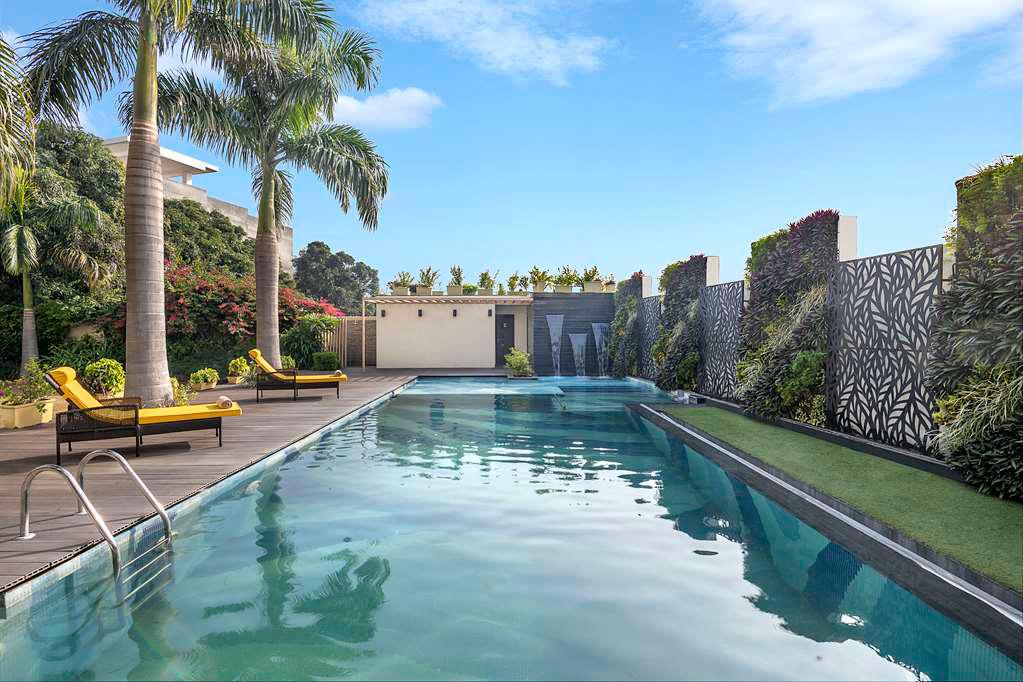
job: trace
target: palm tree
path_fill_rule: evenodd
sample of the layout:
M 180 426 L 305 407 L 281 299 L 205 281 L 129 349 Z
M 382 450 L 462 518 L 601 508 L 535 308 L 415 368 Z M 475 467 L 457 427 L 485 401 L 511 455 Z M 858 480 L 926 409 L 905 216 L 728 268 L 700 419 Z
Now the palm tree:
M 346 213 L 354 200 L 363 226 L 371 230 L 377 228 L 380 203 L 387 190 L 387 165 L 369 140 L 353 126 L 331 123 L 334 102 L 346 86 L 367 90 L 377 79 L 376 49 L 367 37 L 356 30 L 327 35 L 316 48 L 303 52 L 281 45 L 274 63 L 253 63 L 243 59 L 224 65 L 224 86 L 219 88 L 188 71 L 159 75 L 159 123 L 190 137 L 196 144 L 208 146 L 232 162 L 241 162 L 251 167 L 253 192 L 258 198 L 258 225 L 256 249 L 257 346 L 271 364 L 280 367 L 278 304 L 278 226 L 289 219 L 292 208 L 292 176 L 287 167 L 314 172 L 335 196 Z M 122 105 L 122 118 L 131 114 L 131 101 Z
M 167 360 L 163 266 L 163 181 L 156 111 L 158 92 L 157 65 L 159 53 L 179 46 L 190 59 L 208 58 L 215 67 L 243 55 L 254 60 L 267 53 L 262 37 L 291 39 L 302 49 L 313 47 L 323 29 L 333 25 L 323 0 L 111 0 L 120 12 L 89 11 L 66 23 L 42 29 L 26 37 L 31 47 L 27 70 L 29 93 L 37 113 L 67 123 L 77 124 L 79 107 L 97 98 L 130 75 L 135 105 L 131 122 L 125 184 L 125 249 L 127 310 L 126 325 L 126 390 L 148 401 L 163 401 L 171 397 Z
M 32 167 L 34 159 L 33 118 L 22 74 L 14 48 L 0 35 L 0 202 L 11 200 L 14 189 L 18 182 L 17 169 L 27 169 Z
M 10 200 L 0 208 L 0 260 L 8 273 L 21 276 L 23 304 L 21 375 L 25 375 L 29 361 L 38 357 L 38 346 L 34 314 L 34 302 L 30 272 L 39 265 L 41 255 L 60 266 L 81 275 L 92 284 L 109 277 L 112 273 L 107 266 L 96 261 L 84 247 L 73 238 L 77 232 L 95 228 L 101 219 L 99 209 L 91 200 L 76 196 L 55 198 L 39 197 L 34 190 L 29 172 L 16 167 L 13 173 L 15 179 Z M 43 224 L 61 230 L 63 238 L 48 248 L 45 254 L 40 255 L 35 226 Z

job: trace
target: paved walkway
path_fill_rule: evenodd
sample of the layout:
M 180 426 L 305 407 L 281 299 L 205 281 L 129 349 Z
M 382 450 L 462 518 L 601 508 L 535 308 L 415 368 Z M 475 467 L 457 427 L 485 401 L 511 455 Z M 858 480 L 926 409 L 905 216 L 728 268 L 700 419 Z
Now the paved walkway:
M 343 387 L 340 401 L 332 390 L 305 391 L 295 403 L 283 392 L 267 392 L 268 400 L 256 405 L 254 390 L 225 385 L 201 394 L 198 401 L 213 401 L 217 395 L 227 395 L 242 405 L 244 415 L 224 420 L 224 446 L 220 448 L 213 430 L 148 436 L 140 458 L 129 457 L 129 461 L 159 500 L 167 507 L 257 460 L 388 393 L 420 375 L 494 374 L 496 370 L 354 370 L 348 370 L 350 381 Z M 76 502 L 66 483 L 53 474 L 43 474 L 32 484 L 31 523 L 35 539 L 17 540 L 20 517 L 20 487 L 26 473 L 40 464 L 55 463 L 53 423 L 15 431 L 0 431 L 0 592 L 67 559 L 101 540 L 89 517 L 76 515 Z M 97 460 L 90 464 L 85 489 L 115 534 L 153 511 L 143 497 L 127 482 L 119 466 L 110 460 Z M 75 443 L 73 453 L 62 452 L 63 465 L 73 470 L 81 456 L 92 450 L 110 447 L 128 455 L 134 450 L 131 439 Z

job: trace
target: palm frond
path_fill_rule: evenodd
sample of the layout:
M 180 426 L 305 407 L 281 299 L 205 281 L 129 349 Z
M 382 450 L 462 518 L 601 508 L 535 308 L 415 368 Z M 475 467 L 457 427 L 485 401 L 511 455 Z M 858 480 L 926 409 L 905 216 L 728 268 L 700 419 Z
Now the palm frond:
M 92 11 L 58 25 L 46 27 L 28 35 L 25 40 L 30 46 L 26 77 L 29 95 L 36 113 L 72 125 L 77 125 L 79 106 L 91 100 L 100 98 L 108 89 L 131 73 L 134 66 L 139 35 L 137 23 L 130 18 L 106 12 Z
M 250 28 L 260 35 L 278 42 L 288 42 L 293 44 L 300 50 L 312 49 L 319 41 L 323 33 L 333 31 L 336 23 L 332 19 L 330 6 L 322 0 L 237 0 L 237 17 L 242 25 Z
M 300 136 L 285 143 L 284 150 L 287 160 L 299 168 L 308 169 L 317 175 L 338 200 L 343 211 L 347 212 L 354 198 L 363 226 L 371 230 L 378 226 L 380 204 L 387 191 L 388 173 L 387 164 L 376 151 L 374 144 L 355 128 L 347 125 L 318 125 Z
M 38 264 L 38 244 L 33 230 L 25 223 L 11 223 L 5 224 L 0 235 L 0 260 L 8 274 L 14 275 L 34 269 Z
M 32 110 L 25 89 L 25 85 L 15 50 L 7 41 L 0 37 L 0 203 L 7 203 L 19 182 L 18 169 L 30 169 L 34 162 L 34 142 Z
M 294 202 L 292 178 L 292 174 L 279 168 L 274 170 L 275 223 L 278 230 L 292 219 Z M 259 169 L 253 171 L 251 188 L 254 196 L 258 200 L 262 193 L 263 179 L 263 174 Z
M 353 30 L 346 30 L 338 34 L 334 34 L 324 42 L 319 60 L 322 64 L 321 68 L 331 75 L 331 80 L 337 82 L 343 87 L 353 87 L 359 90 L 369 89 L 375 86 L 379 78 L 379 64 L 380 52 L 371 37 L 361 31 Z
M 215 69 L 222 70 L 227 69 L 236 64 L 244 64 L 250 69 L 272 70 L 276 68 L 276 51 L 273 45 L 253 30 L 226 13 L 196 8 L 191 13 L 187 23 L 178 36 L 183 53 L 186 58 L 208 58 Z

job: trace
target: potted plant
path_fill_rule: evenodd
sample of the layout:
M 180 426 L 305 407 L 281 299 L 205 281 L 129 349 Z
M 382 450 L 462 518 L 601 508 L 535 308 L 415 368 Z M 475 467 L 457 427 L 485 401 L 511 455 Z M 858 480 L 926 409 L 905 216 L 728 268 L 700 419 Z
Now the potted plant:
M 401 271 L 396 275 L 394 280 L 390 284 L 392 295 L 408 295 L 410 287 L 414 282 L 412 275 L 406 271 Z
M 592 266 L 584 269 L 580 277 L 582 284 L 583 292 L 590 293 L 603 293 L 603 283 L 600 279 L 598 267 Z
M 463 294 L 463 269 L 459 266 L 452 266 L 449 271 L 451 278 L 446 288 L 448 296 L 459 296 Z
M 490 270 L 485 270 L 478 276 L 478 285 L 477 294 L 481 296 L 489 296 L 493 295 L 495 282 L 495 277 L 491 275 Z
M 468 296 L 476 295 L 478 292 L 477 286 L 473 284 L 465 284 L 463 287 L 463 295 L 470 295 Z
M 87 386 L 101 399 L 117 397 L 122 397 L 125 384 L 125 372 L 121 363 L 114 359 L 108 358 L 103 358 L 87 365 L 83 373 L 83 378 Z
M 530 282 L 532 284 L 534 292 L 542 292 L 546 290 L 548 284 L 551 280 L 551 274 L 546 270 L 541 269 L 537 266 L 533 266 L 528 273 Z
M 508 295 L 519 295 L 520 278 L 518 270 L 507 278 L 507 291 Z
M 531 378 L 533 373 L 529 354 L 513 347 L 504 357 L 506 365 L 512 374 L 512 378 Z
M 616 279 L 613 275 L 609 275 L 604 278 L 603 289 L 604 293 L 614 293 L 617 287 L 617 283 Z
M 0 381 L 0 428 L 24 428 L 52 421 L 54 403 L 53 390 L 45 380 L 43 371 L 36 360 L 32 360 L 27 364 L 25 376 L 11 381 Z
M 555 293 L 572 293 L 575 285 L 579 283 L 579 275 L 572 267 L 565 265 L 560 270 L 552 279 L 554 286 Z
M 419 281 L 415 288 L 418 295 L 431 295 L 433 291 L 433 287 L 437 283 L 439 276 L 439 272 L 431 267 L 427 267 L 419 270 Z
M 189 384 L 192 389 L 196 391 L 208 390 L 216 387 L 219 380 L 219 374 L 215 369 L 207 367 L 198 370 L 192 373 L 189 378 Z
M 227 382 L 230 384 L 238 384 L 243 383 L 249 374 L 251 368 L 248 361 L 243 355 L 230 361 L 227 370 Z

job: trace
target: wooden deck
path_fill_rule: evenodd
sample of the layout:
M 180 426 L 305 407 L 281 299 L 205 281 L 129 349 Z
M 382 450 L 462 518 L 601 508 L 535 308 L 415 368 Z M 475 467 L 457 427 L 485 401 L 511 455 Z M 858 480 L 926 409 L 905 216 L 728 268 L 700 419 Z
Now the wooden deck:
M 166 507 L 172 504 L 407 383 L 419 375 L 495 374 L 493 370 L 349 370 L 350 381 L 343 386 L 341 399 L 337 401 L 333 390 L 306 390 L 295 403 L 286 391 L 267 393 L 264 402 L 256 404 L 254 390 L 223 385 L 202 394 L 198 400 L 213 401 L 217 395 L 227 395 L 242 405 L 243 416 L 224 420 L 224 446 L 220 448 L 213 430 L 148 436 L 140 458 L 131 457 L 133 441 L 129 439 L 75 443 L 73 453 L 62 452 L 63 465 L 73 470 L 83 453 L 102 448 L 120 449 L 155 495 Z M 76 502 L 66 483 L 53 474 L 44 474 L 33 483 L 31 502 L 31 529 L 37 536 L 30 540 L 17 540 L 20 518 L 20 487 L 26 472 L 42 464 L 55 463 L 54 427 L 52 423 L 15 431 L 0 431 L 0 592 L 67 559 L 101 540 L 89 517 L 76 515 Z M 153 512 L 146 501 L 126 480 L 119 466 L 110 460 L 97 460 L 89 465 L 85 490 L 114 533 Z

